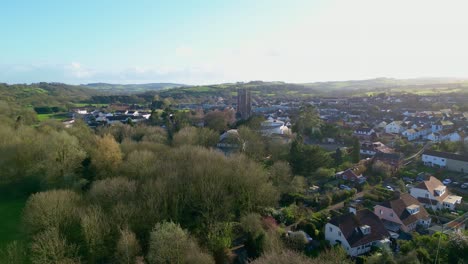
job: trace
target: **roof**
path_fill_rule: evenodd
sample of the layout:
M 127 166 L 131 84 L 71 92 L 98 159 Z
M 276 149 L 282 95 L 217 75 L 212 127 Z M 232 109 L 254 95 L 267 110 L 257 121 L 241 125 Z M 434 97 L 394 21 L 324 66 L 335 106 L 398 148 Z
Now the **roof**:
M 423 153 L 423 155 L 427 155 L 439 157 L 449 159 L 455 160 L 468 162 L 468 155 L 461 155 L 452 153 L 435 151 L 431 150 L 425 150 Z
M 416 222 L 421 219 L 425 219 L 429 218 L 429 214 L 423 206 L 421 206 L 418 200 L 409 194 L 405 193 L 399 195 L 401 196 L 396 199 L 384 202 L 379 205 L 389 208 L 391 208 L 398 217 L 406 226 Z M 419 207 L 419 212 L 415 214 L 411 214 L 405 209 L 410 208 L 414 208 Z
M 427 190 L 433 195 L 438 202 L 443 202 L 444 199 L 449 195 L 449 191 L 447 190 L 440 196 L 436 196 L 435 191 L 438 187 L 443 186 L 442 182 L 433 176 L 430 176 L 429 180 L 421 182 L 413 188 L 415 188 Z M 428 204 L 433 201 L 433 200 L 428 203 L 420 199 L 421 202 Z
M 403 157 L 401 153 L 390 153 L 378 152 L 375 156 L 376 159 L 379 160 L 388 160 L 401 161 Z
M 355 247 L 372 242 L 381 240 L 390 236 L 382 222 L 373 212 L 367 209 L 356 211 L 356 215 L 352 213 L 348 213 L 337 217 L 332 218 L 329 223 L 339 227 L 345 239 L 347 240 L 351 247 Z M 364 235 L 360 229 L 360 227 L 366 225 L 370 226 L 371 230 L 370 234 Z

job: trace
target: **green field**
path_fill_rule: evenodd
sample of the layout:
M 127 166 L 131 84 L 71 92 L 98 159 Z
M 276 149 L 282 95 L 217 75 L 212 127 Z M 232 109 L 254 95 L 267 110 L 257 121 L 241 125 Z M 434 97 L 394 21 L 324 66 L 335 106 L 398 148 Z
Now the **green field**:
M 42 122 L 51 119 L 64 120 L 68 119 L 67 113 L 52 113 L 50 114 L 38 114 L 37 116 L 39 121 Z
M 8 197 L 10 196 L 0 194 L 0 249 L 2 249 L 9 243 L 15 240 L 19 240 L 20 241 L 24 239 L 24 235 L 21 231 L 21 216 L 27 197 Z

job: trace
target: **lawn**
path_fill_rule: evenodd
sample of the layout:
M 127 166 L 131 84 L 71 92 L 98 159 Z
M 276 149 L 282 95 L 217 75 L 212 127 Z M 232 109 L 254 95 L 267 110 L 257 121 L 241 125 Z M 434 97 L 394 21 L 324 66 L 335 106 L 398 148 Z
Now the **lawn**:
M 9 195 L 4 195 L 0 194 L 0 249 L 2 249 L 9 243 L 15 240 L 23 240 L 24 236 L 20 229 L 21 215 L 27 198 L 23 196 L 24 197 L 12 197 Z
M 38 114 L 37 116 L 39 121 L 42 122 L 51 119 L 63 120 L 68 119 L 68 114 L 66 113 L 53 113 L 49 114 Z

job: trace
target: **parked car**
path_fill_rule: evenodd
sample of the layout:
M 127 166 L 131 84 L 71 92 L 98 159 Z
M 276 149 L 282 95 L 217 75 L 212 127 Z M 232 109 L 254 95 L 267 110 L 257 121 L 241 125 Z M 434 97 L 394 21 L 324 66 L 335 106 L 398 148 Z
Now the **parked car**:
M 348 186 L 346 185 L 341 184 L 343 185 L 340 185 L 340 189 L 344 190 L 348 190 L 348 191 L 352 189 Z
M 394 191 L 394 188 L 388 185 L 385 187 L 385 188 L 391 191 Z
M 452 181 L 453 180 L 446 178 L 448 179 L 444 179 L 442 183 L 445 185 L 447 185 L 451 183 Z
M 459 182 L 453 182 L 452 185 L 454 186 L 458 186 L 459 184 Z
M 463 189 L 464 189 L 468 188 L 468 181 L 467 183 L 463 183 L 460 187 Z

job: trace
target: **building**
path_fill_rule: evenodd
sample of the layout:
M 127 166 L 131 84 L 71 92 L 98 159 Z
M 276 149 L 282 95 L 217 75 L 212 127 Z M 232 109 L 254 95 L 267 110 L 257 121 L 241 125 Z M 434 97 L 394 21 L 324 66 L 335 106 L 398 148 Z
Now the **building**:
M 238 89 L 237 102 L 237 116 L 241 119 L 248 119 L 251 115 L 252 111 L 251 92 L 248 90 L 244 88 L 245 89 Z
M 399 134 L 406 130 L 406 127 L 405 127 L 403 122 L 401 121 L 394 121 L 385 126 L 385 132 L 391 134 L 391 133 L 395 134 Z
M 346 251 L 349 256 L 357 256 L 369 252 L 372 246 L 381 246 L 389 244 L 389 239 L 390 235 L 380 219 L 371 211 L 367 209 L 356 211 L 351 208 L 349 213 L 333 218 L 325 225 L 325 238 L 332 245 L 340 244 Z
M 376 137 L 376 133 L 374 129 L 370 128 L 359 128 L 355 130 L 354 131 L 354 135 L 358 137 L 358 138 L 365 139 L 370 139 Z
M 410 191 L 411 196 L 415 197 L 418 201 L 426 207 L 434 210 L 443 209 L 455 210 L 456 205 L 461 203 L 462 197 L 453 195 L 447 190 L 446 186 L 441 183 L 438 179 L 431 175 L 428 181 L 424 181 L 413 187 Z
M 394 153 L 394 149 L 390 148 L 382 143 L 380 142 L 371 142 L 367 141 L 361 143 L 360 152 L 361 154 L 369 156 L 373 156 L 380 152 L 385 153 Z
M 451 153 L 435 151 L 429 150 L 423 151 L 422 160 L 425 165 L 431 167 L 436 167 L 445 168 L 452 171 L 461 172 L 468 172 L 468 155 L 462 155 Z
M 432 132 L 438 132 L 447 129 L 452 129 L 454 124 L 450 121 L 439 121 L 432 125 Z
M 269 136 L 273 134 L 283 135 L 290 134 L 290 130 L 285 124 L 283 121 L 278 120 L 271 118 L 267 120 L 262 122 L 260 126 L 260 130 L 262 135 Z
M 374 212 L 383 222 L 386 228 L 391 231 L 396 232 L 400 230 L 404 232 L 409 232 L 414 230 L 418 225 L 426 228 L 430 227 L 431 219 L 425 208 L 420 204 L 418 200 L 409 194 L 403 192 L 398 198 L 388 201 L 386 201 L 374 207 Z
M 352 168 L 336 173 L 335 177 L 345 180 L 353 182 L 356 182 L 360 184 L 364 183 L 366 180 L 366 178 L 361 174 L 363 173 L 359 173 L 357 168 Z

